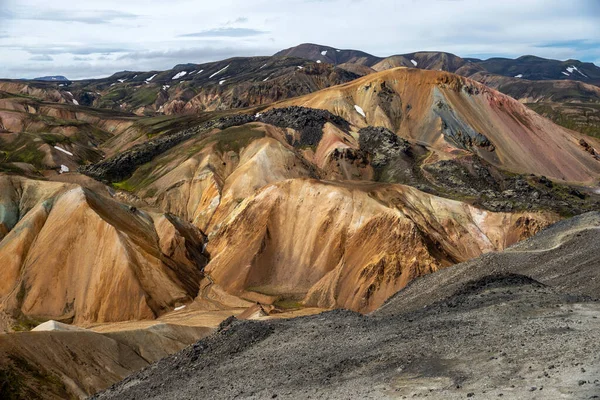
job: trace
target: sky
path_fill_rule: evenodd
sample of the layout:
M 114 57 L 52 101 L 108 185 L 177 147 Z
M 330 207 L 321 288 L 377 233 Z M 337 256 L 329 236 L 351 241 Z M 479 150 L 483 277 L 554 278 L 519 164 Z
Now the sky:
M 64 75 L 71 79 L 102 77 L 124 70 L 143 71 L 171 69 L 176 64 L 214 61 L 236 56 L 271 55 L 279 50 L 308 42 L 344 49 L 358 49 L 381 57 L 418 51 L 446 51 L 465 57 L 516 57 L 529 54 L 556 59 L 576 59 L 592 62 L 600 66 L 600 0 L 299 0 L 125 0 L 52 0 L 0 0 L 0 78 L 30 78 L 48 75 Z

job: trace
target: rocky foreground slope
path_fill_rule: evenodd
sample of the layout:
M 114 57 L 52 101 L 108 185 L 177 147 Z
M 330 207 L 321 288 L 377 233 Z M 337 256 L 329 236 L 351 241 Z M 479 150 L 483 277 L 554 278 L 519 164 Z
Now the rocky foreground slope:
M 231 319 L 223 323 L 215 334 L 127 378 L 93 398 L 106 399 L 269 398 L 307 399 L 312 398 L 429 398 L 444 399 L 483 398 L 546 399 L 551 398 L 580 399 L 595 398 L 600 391 L 598 350 L 600 305 L 597 300 L 600 235 L 600 213 L 590 213 L 555 225 L 542 233 L 501 253 L 494 253 L 418 279 L 378 310 L 367 316 L 341 310 L 293 320 L 254 322 Z

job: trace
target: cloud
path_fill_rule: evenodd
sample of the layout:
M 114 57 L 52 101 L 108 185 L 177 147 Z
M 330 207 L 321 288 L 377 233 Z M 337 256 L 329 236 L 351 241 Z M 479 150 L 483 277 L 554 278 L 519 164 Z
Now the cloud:
M 75 78 L 108 75 L 123 69 L 140 71 L 166 69 L 181 63 L 214 61 L 235 56 L 269 55 L 279 50 L 307 42 L 348 49 L 356 49 L 380 56 L 409 53 L 415 51 L 446 51 L 465 57 L 480 55 L 485 58 L 499 56 L 515 58 L 526 53 L 556 59 L 575 59 L 598 62 L 600 56 L 600 0 L 514 0 L 492 1 L 470 0 L 379 0 L 370 2 L 355 0 L 290 0 L 285 2 L 274 0 L 226 0 L 217 2 L 185 0 L 89 0 L 77 2 L 70 0 L 0 0 L 0 35 L 9 37 L 0 39 L 0 77 L 59 75 Z M 51 56 L 55 61 L 46 63 L 29 60 L 34 56 Z
M 37 55 L 29 58 L 30 61 L 41 61 L 45 62 L 48 61 L 52 61 L 54 60 L 53 57 L 52 57 L 48 55 Z
M 27 13 L 19 14 L 13 13 L 7 14 L 9 18 L 15 19 L 44 21 L 65 22 L 75 22 L 87 24 L 107 24 L 120 19 L 133 19 L 138 18 L 138 15 L 132 13 L 112 10 L 92 10 L 88 11 L 80 10 L 49 10 L 36 13 Z
M 574 40 L 568 40 L 549 42 L 538 44 L 537 43 L 536 47 L 545 48 L 569 48 L 580 51 L 583 50 L 596 50 L 600 49 L 600 42 L 591 40 L 583 39 L 576 39 Z
M 270 32 L 268 32 L 249 28 L 218 28 L 214 29 L 198 32 L 179 35 L 178 37 L 191 37 L 208 38 L 231 37 L 233 38 L 248 37 L 266 34 Z
M 130 51 L 130 49 L 122 47 L 98 46 L 68 45 L 63 45 L 59 46 L 23 46 L 21 49 L 31 54 L 37 55 L 38 54 L 50 54 L 54 55 L 65 54 L 80 55 L 103 54 L 123 53 L 124 52 Z
M 244 17 L 238 17 L 238 18 L 234 20 L 230 20 L 225 23 L 225 25 L 230 25 L 247 23 L 249 21 L 248 18 Z
M 164 50 L 151 50 L 139 51 L 127 53 L 117 57 L 117 61 L 130 60 L 128 61 L 167 60 L 173 60 L 174 63 L 184 63 L 189 62 L 198 63 L 211 61 L 238 56 L 251 56 L 261 54 L 268 54 L 271 49 L 240 48 L 232 47 L 193 47 L 189 48 Z

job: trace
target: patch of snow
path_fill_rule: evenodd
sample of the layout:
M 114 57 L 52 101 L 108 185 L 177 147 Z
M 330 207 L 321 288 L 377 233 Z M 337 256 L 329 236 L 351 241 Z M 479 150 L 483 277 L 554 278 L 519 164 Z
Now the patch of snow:
M 575 71 L 576 71 L 583 76 L 587 78 L 587 76 L 580 71 L 578 69 L 576 66 L 572 66 L 565 69 L 571 73 L 571 74 Z
M 355 110 L 361 115 L 364 117 L 366 117 L 364 110 L 359 106 L 358 105 L 354 105 Z
M 255 113 L 255 118 L 260 118 L 262 114 L 261 113 L 257 113 L 256 115 Z
M 270 75 L 268 76 L 264 79 L 263 78 L 263 82 L 267 81 L 270 77 Z
M 561 72 L 561 73 L 567 76 L 570 76 L 570 74 L 566 72 L 562 71 Z
M 321 51 L 321 55 L 325 56 L 327 54 L 327 50 L 323 50 L 325 51 Z
M 195 70 L 191 72 L 190 71 L 189 75 L 192 75 L 198 71 Z
M 341 52 L 341 50 L 336 50 L 336 52 Z
M 205 70 L 201 69 L 197 72 L 197 75 L 201 74 L 201 73 Z
M 62 173 L 60 174 L 67 172 L 69 172 L 69 168 L 66 166 L 61 164 L 60 168 L 60 172 L 58 173 Z
M 75 99 L 72 100 L 73 104 L 78 105 L 79 105 L 78 101 Z
M 59 87 L 63 87 L 66 85 L 64 84 L 59 84 Z
M 181 305 L 183 306 L 176 307 L 175 306 L 174 311 L 178 311 L 183 309 L 187 306 L 185 305 Z
M 296 67 L 299 69 L 304 69 L 304 67 L 300 66 Z
M 321 62 L 321 60 L 318 60 L 315 62 L 320 64 Z
M 146 82 L 150 82 L 153 78 L 157 76 L 157 74 L 155 74 L 145 80 Z
M 73 96 L 73 95 L 70 91 L 66 91 L 66 93 L 70 95 L 72 98 Z
M 224 80 L 219 81 L 219 85 L 221 85 L 226 82 L 225 78 Z
M 135 79 L 138 75 L 137 74 L 131 79 Z
M 209 80 L 210 79 L 224 71 L 230 66 L 228 65 L 226 66 L 220 70 L 216 72 L 209 76 Z
M 124 83 L 127 79 L 119 79 L 117 80 L 121 83 Z
M 180 79 L 181 78 L 187 74 L 187 71 L 182 71 L 176 74 L 176 75 L 172 77 L 172 80 Z
M 32 331 L 86 331 L 86 329 L 71 325 L 66 324 L 52 320 L 49 320 L 39 325 L 32 329 Z
M 71 156 L 73 156 L 73 153 L 70 152 L 57 146 L 54 146 L 54 148 L 62 152 Z
M 417 61 L 416 61 L 413 59 L 410 60 L 413 65 L 416 66 L 418 65 Z
M 266 63 L 259 68 L 260 69 L 261 69 L 267 66 L 267 63 Z
M 163 85 L 162 88 L 164 90 L 168 90 L 166 89 L 170 88 L 170 85 Z
M 516 78 L 522 78 L 523 76 L 523 74 L 519 74 L 514 77 Z

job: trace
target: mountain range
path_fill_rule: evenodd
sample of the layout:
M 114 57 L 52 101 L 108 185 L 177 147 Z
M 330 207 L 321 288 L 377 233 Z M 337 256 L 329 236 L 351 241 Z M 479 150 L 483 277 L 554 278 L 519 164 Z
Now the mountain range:
M 482 394 L 528 396 L 571 394 L 587 396 L 597 390 L 593 345 L 583 343 L 585 337 L 595 337 L 598 210 L 600 206 L 600 139 L 596 136 L 600 69 L 590 63 L 552 61 L 529 56 L 516 59 L 467 60 L 447 53 L 422 52 L 382 58 L 358 51 L 304 44 L 269 57 L 234 58 L 207 64 L 184 64 L 167 71 L 121 72 L 104 79 L 73 81 L 0 81 L 0 327 L 0 390 L 10 398 L 85 398 L 133 374 L 98 398 L 261 398 L 268 397 L 307 398 L 320 393 L 327 398 L 421 396 L 430 393 L 449 399 Z M 426 345 L 431 335 L 447 338 L 445 348 Z M 518 361 L 519 343 L 523 344 L 531 370 Z M 495 380 L 490 387 L 476 374 L 479 369 Z M 532 332 L 545 340 L 530 341 Z

